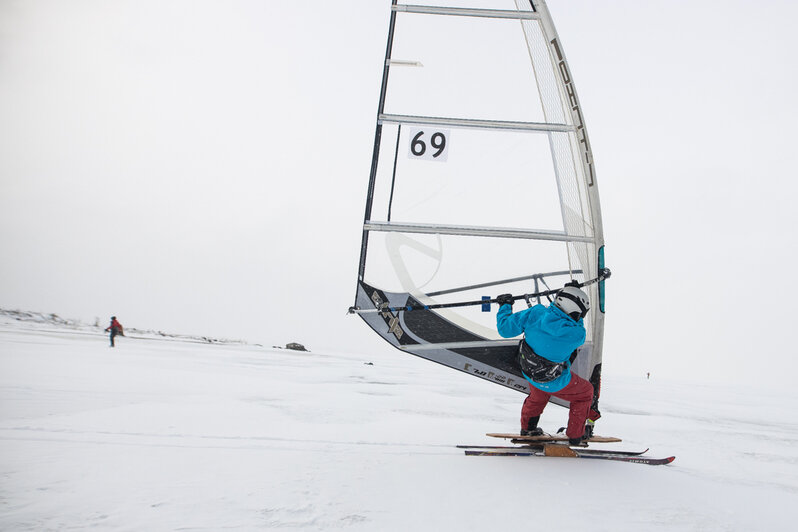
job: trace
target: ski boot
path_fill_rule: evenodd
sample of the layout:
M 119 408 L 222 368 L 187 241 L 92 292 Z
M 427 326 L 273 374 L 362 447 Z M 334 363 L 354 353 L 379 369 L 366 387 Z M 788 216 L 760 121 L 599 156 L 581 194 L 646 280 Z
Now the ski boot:
M 593 435 L 593 421 L 588 420 L 585 426 L 584 432 L 582 436 L 577 438 L 569 438 L 568 442 L 570 446 L 578 446 L 585 447 L 587 446 L 587 442 Z M 561 434 L 566 431 L 566 427 L 561 427 L 556 433 Z
M 540 416 L 537 416 L 532 418 L 528 421 L 526 429 L 522 429 L 519 434 L 522 436 L 540 436 L 544 435 L 543 430 L 537 426 Z

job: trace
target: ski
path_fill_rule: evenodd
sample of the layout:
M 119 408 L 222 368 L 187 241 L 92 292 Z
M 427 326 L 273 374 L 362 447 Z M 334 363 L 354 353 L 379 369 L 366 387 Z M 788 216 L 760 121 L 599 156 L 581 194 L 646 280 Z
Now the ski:
M 504 451 L 525 451 L 532 450 L 543 451 L 543 444 L 536 445 L 512 446 L 493 446 L 471 445 L 466 445 L 460 444 L 455 447 L 465 449 L 471 449 Z M 637 456 L 645 454 L 649 449 L 641 451 L 625 451 L 607 450 L 587 449 L 579 448 L 575 450 L 581 454 L 602 455 Z
M 571 449 L 573 454 L 563 455 L 567 457 L 609 460 L 649 465 L 664 465 L 669 464 L 675 460 L 675 456 L 664 458 L 655 458 L 614 454 L 602 454 L 588 453 L 583 450 Z M 557 455 L 546 454 L 545 450 L 467 450 L 464 451 L 466 456 L 515 456 L 542 457 L 561 456 Z
M 537 436 L 524 436 L 517 433 L 488 433 L 486 436 L 498 438 L 509 439 L 514 443 L 541 443 L 564 442 L 568 441 L 568 437 L 564 435 L 557 435 L 545 434 Z M 621 439 L 614 437 L 594 436 L 584 441 L 591 443 L 610 443 L 621 442 Z

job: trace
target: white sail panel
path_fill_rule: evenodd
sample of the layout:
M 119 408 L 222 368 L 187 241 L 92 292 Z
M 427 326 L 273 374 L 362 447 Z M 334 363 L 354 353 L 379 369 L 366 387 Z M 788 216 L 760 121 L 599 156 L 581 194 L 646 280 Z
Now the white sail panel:
M 414 160 L 406 155 L 411 139 L 407 133 L 413 128 L 409 126 L 386 125 L 383 129 L 378 175 L 371 220 L 418 223 L 457 224 L 559 230 L 563 228 L 559 197 L 549 140 L 545 134 L 479 129 L 452 129 L 448 140 L 448 156 L 445 164 L 435 164 L 423 159 Z M 436 128 L 422 128 L 432 134 Z M 395 151 L 398 134 L 398 157 Z
M 534 75 L 529 66 L 529 57 L 518 21 L 513 20 L 415 14 L 399 14 L 395 30 L 392 58 L 420 63 L 421 66 L 395 66 L 390 73 L 390 89 L 386 95 L 385 112 L 390 114 L 525 121 L 530 122 L 544 122 L 542 107 L 538 100 Z

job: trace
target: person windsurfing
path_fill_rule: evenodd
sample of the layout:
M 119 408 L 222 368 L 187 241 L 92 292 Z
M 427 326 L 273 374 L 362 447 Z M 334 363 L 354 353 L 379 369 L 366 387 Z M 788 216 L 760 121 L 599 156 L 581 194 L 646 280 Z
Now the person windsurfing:
M 538 426 L 539 419 L 551 396 L 570 402 L 569 418 L 566 433 L 570 445 L 576 445 L 592 436 L 592 422 L 599 417 L 597 413 L 588 421 L 594 392 L 592 384 L 571 371 L 571 363 L 576 358 L 577 350 L 585 341 L 586 333 L 583 320 L 590 308 L 588 296 L 574 280 L 557 292 L 552 303 L 548 305 L 539 304 L 516 313 L 512 312 L 513 296 L 509 294 L 498 295 L 497 330 L 502 337 L 509 338 L 524 334 L 524 338 L 519 343 L 519 363 L 524 377 L 529 383 L 530 392 L 523 404 L 521 414 L 521 435 L 542 435 L 543 431 Z
M 123 326 L 117 320 L 116 316 L 112 316 L 110 324 L 105 330 L 105 332 L 110 332 L 110 346 L 115 348 L 115 337 L 118 335 L 124 336 Z

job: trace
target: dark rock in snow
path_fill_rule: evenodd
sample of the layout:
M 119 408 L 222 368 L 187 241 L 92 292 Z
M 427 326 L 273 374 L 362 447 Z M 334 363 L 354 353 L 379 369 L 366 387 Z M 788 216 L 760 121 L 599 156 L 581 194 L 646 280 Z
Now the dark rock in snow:
M 294 342 L 286 344 L 285 348 L 288 349 L 299 351 L 308 351 L 308 349 L 306 349 L 304 345 L 297 343 Z

